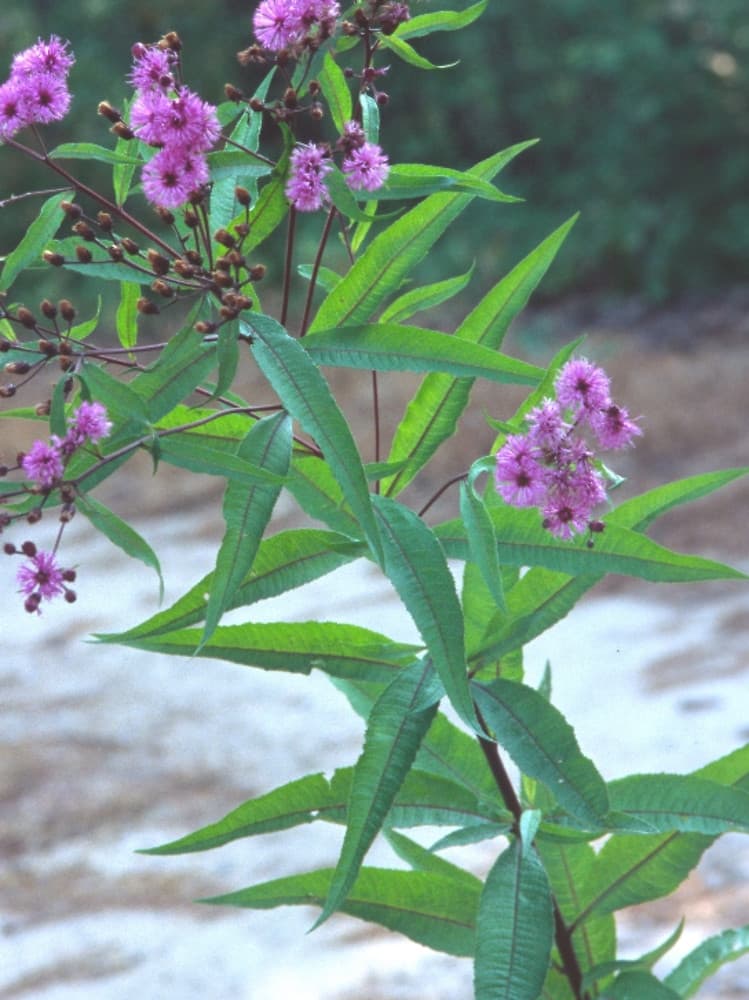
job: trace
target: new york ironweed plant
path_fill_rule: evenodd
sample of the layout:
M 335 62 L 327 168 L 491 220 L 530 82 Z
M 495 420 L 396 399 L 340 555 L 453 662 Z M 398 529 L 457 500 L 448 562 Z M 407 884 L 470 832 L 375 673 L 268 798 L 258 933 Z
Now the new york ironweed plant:
M 115 141 L 46 146 L 42 127 L 66 117 L 74 58 L 69 42 L 53 36 L 16 55 L 0 94 L 2 156 L 27 156 L 55 174 L 57 189 L 14 197 L 48 196 L 19 245 L 6 257 L 0 280 L 0 343 L 6 376 L 0 392 L 6 401 L 35 379 L 46 387 L 41 402 L 4 413 L 48 425 L 24 454 L 3 443 L 0 524 L 31 628 L 49 600 L 75 600 L 75 571 L 65 567 L 65 526 L 76 513 L 158 573 L 158 557 L 138 534 L 91 494 L 140 450 L 159 462 L 225 478 L 224 533 L 212 570 L 171 606 L 125 631 L 99 636 L 101 642 L 190 657 L 212 657 L 266 670 L 323 671 L 367 720 L 362 755 L 327 778 L 315 772 L 249 800 L 223 819 L 150 852 L 170 856 L 315 821 L 343 825 L 338 865 L 242 889 L 209 902 L 250 908 L 301 903 L 319 906 L 318 925 L 337 910 L 375 922 L 440 951 L 473 960 L 476 1000 L 655 1000 L 691 997 L 720 965 L 749 949 L 749 927 L 729 930 L 697 947 L 662 979 L 652 969 L 678 937 L 636 960 L 617 960 L 615 911 L 668 894 L 685 878 L 711 842 L 728 831 L 749 832 L 749 745 L 692 773 L 635 774 L 606 783 L 548 693 L 524 683 L 522 647 L 571 611 L 577 600 L 608 573 L 676 583 L 744 576 L 727 565 L 666 549 L 648 538 L 647 528 L 663 513 L 727 485 L 747 470 L 717 471 L 673 482 L 613 505 L 608 493 L 618 481 L 597 454 L 635 444 L 642 428 L 612 396 L 607 374 L 569 345 L 541 368 L 500 352 L 504 334 L 552 263 L 575 219 L 568 220 L 484 294 L 450 334 L 414 325 L 412 316 L 446 302 L 468 285 L 470 273 L 419 286 L 409 277 L 442 235 L 477 198 L 501 215 L 515 199 L 496 188 L 495 178 L 530 142 L 504 149 L 466 171 L 397 161 L 395 145 L 379 137 L 387 80 L 399 60 L 426 71 L 437 69 L 411 44 L 432 32 L 465 29 L 481 15 L 488 0 L 451 10 L 372 0 L 342 6 L 327 0 L 263 0 L 247 18 L 248 46 L 239 55 L 241 85 L 226 84 L 225 100 L 214 107 L 184 81 L 179 35 L 132 45 L 133 67 L 120 108 L 102 101 L 97 108 Z M 354 560 L 369 560 L 388 578 L 422 636 L 410 646 L 368 629 L 334 622 L 253 622 L 253 603 L 311 582 Z M 490 420 L 498 435 L 490 454 L 469 456 L 464 472 L 434 495 L 454 491 L 456 517 L 438 523 L 403 502 L 402 493 L 453 434 L 477 379 L 527 386 L 528 396 L 511 419 Z M 22 305 L 9 294 L 20 273 L 44 266 L 120 287 L 114 318 L 81 319 L 69 298 Z M 321 371 L 330 365 L 371 371 L 372 432 L 357 441 Z M 423 380 L 388 443 L 381 434 L 378 384 L 384 372 L 423 372 Z M 262 245 L 284 222 L 287 228 L 277 316 L 261 308 Z M 492 840 L 497 858 L 485 880 L 439 856 L 443 847 Z M 235 387 L 239 366 L 255 365 L 276 401 L 262 406 L 240 397 Z M 317 526 L 274 531 L 273 511 L 282 489 Z M 364 865 L 369 846 L 382 834 L 406 867 L 379 870 Z M 301 215 L 318 228 L 318 250 L 301 261 L 296 229 Z M 107 176 L 98 188 L 78 180 L 72 165 L 80 158 L 100 163 Z M 53 548 L 38 549 L 33 526 L 54 517 L 60 522 Z M 451 828 L 429 849 L 401 831 L 422 826 Z M 161 340 L 139 343 L 139 316 L 160 314 Z M 225 611 L 248 608 L 244 624 L 221 625 Z M 332 247 L 349 262 L 336 271 L 324 263 Z M 293 285 L 307 286 L 298 309 L 292 306 Z M 519 783 L 508 776 L 508 757 L 520 771 Z

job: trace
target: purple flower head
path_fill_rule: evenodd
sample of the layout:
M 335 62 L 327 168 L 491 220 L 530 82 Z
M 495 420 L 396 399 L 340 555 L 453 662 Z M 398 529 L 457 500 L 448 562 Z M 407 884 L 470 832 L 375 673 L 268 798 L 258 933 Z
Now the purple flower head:
M 39 72 L 26 77 L 18 78 L 21 110 L 26 123 L 46 124 L 63 119 L 70 108 L 71 98 L 65 78 L 48 72 Z
M 545 490 L 542 467 L 537 460 L 537 452 L 525 436 L 514 435 L 507 438 L 506 442 L 497 454 L 497 464 L 495 472 L 495 479 L 498 491 L 505 501 L 513 506 L 524 507 L 537 506 L 542 500 Z
M 308 30 L 317 22 L 326 34 L 332 33 L 335 22 L 340 13 L 340 4 L 335 0 L 296 0 L 297 15 L 304 28 Z
M 104 405 L 98 402 L 89 402 L 83 401 L 72 416 L 68 437 L 76 441 L 78 446 L 87 441 L 95 443 L 108 436 L 112 428 L 112 423 L 108 420 L 107 411 Z
M 263 0 L 256 9 L 253 18 L 253 28 L 256 39 L 264 48 L 275 52 L 280 51 L 298 43 L 303 35 L 303 23 L 297 11 L 298 3 L 294 0 Z
M 155 89 L 168 90 L 174 85 L 172 70 L 175 57 L 171 50 L 163 50 L 156 46 L 146 46 L 138 45 L 133 47 L 134 65 L 128 77 L 128 81 L 135 90 L 144 91 Z
M 555 385 L 557 398 L 561 406 L 570 408 L 576 412 L 583 411 L 589 412 L 601 409 L 609 404 L 609 380 L 604 371 L 583 357 L 566 363 L 559 372 Z
M 28 598 L 37 597 L 33 603 L 26 603 L 30 610 L 37 610 L 39 600 L 44 599 L 50 600 L 65 591 L 63 571 L 58 564 L 53 553 L 38 551 L 17 570 L 17 581 L 21 592 Z
M 23 89 L 19 82 L 12 78 L 0 86 L 0 142 L 10 138 L 28 123 L 23 108 L 22 95 Z
M 349 187 L 355 190 L 375 191 L 381 187 L 387 178 L 389 171 L 388 157 L 377 144 L 366 142 L 352 150 L 344 160 L 342 166 Z
M 140 92 L 133 102 L 130 109 L 130 125 L 139 139 L 150 145 L 161 146 L 165 145 L 165 124 L 170 112 L 172 103 L 166 94 L 156 88 Z
M 324 177 L 333 167 L 324 147 L 314 144 L 297 146 L 291 154 L 290 173 L 285 190 L 286 195 L 297 210 L 305 212 L 319 210 L 327 198 L 327 189 L 324 182 Z
M 220 126 L 214 106 L 204 101 L 196 94 L 183 86 L 174 100 L 167 102 L 162 123 L 162 144 L 166 146 L 178 146 L 200 152 L 209 150 L 215 143 L 220 133 Z
M 147 199 L 158 207 L 169 209 L 175 208 L 183 204 L 192 192 L 199 190 L 209 180 L 209 171 L 206 159 L 199 153 L 192 154 L 181 148 L 166 148 L 159 151 L 144 167 L 142 173 L 142 186 Z
M 554 535 L 565 540 L 571 539 L 573 535 L 586 530 L 591 511 L 580 504 L 573 495 L 559 495 L 549 499 L 543 510 L 543 526 Z
M 547 398 L 538 406 L 531 410 L 528 416 L 529 430 L 528 435 L 533 444 L 544 450 L 554 449 L 559 446 L 569 429 L 569 425 L 563 420 L 561 409 L 557 402 Z
M 75 58 L 72 52 L 68 51 L 68 42 L 53 34 L 48 41 L 38 40 L 36 44 L 16 55 L 13 60 L 11 70 L 11 76 L 27 76 L 39 73 L 48 73 L 64 79 L 75 62 Z
M 622 448 L 633 443 L 633 438 L 642 434 L 641 428 L 630 418 L 627 409 L 610 402 L 609 405 L 595 412 L 590 418 L 590 424 L 601 448 L 614 450 Z
M 44 489 L 48 489 L 62 477 L 63 471 L 62 455 L 60 449 L 41 440 L 36 440 L 29 451 L 25 454 L 21 462 L 21 466 L 27 478 L 36 483 Z

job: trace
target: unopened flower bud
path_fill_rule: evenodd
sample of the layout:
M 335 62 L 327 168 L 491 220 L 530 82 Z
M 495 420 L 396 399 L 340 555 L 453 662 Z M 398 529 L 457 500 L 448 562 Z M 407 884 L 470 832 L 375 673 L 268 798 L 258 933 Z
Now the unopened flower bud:
M 26 306 L 19 306 L 16 313 L 16 316 L 19 322 L 25 327 L 29 329 L 34 329 L 36 326 L 36 320 L 32 312 Z
M 93 241 L 96 239 L 96 235 L 90 226 L 84 220 L 79 220 L 73 225 L 72 229 L 74 233 L 87 241 Z
M 318 102 L 314 102 L 310 109 L 310 115 L 314 121 L 319 121 L 323 119 L 325 114 L 323 106 Z
M 244 96 L 241 90 L 229 83 L 224 84 L 224 93 L 228 100 L 238 103 L 243 100 Z
M 41 594 L 38 592 L 34 592 L 25 599 L 24 604 L 24 609 L 29 613 L 33 613 L 37 611 L 41 600 Z
M 140 297 L 137 302 L 137 309 L 141 314 L 148 315 L 154 315 L 158 314 L 160 310 L 156 304 L 150 300 L 144 297 Z
M 166 208 L 161 207 L 157 207 L 157 213 L 164 224 L 170 226 L 174 224 L 175 220 L 174 214 Z
M 230 249 L 234 247 L 237 239 L 225 229 L 221 228 L 214 233 L 213 236 L 214 240 L 220 244 Z
M 159 47 L 171 49 L 171 51 L 178 52 L 182 50 L 182 42 L 176 31 L 168 31 L 162 38 L 159 43 Z
M 65 582 L 75 582 L 77 575 L 75 569 L 66 569 L 62 571 L 62 577 Z
M 290 109 L 296 108 L 298 105 L 298 96 L 296 90 L 290 86 L 284 93 L 283 98 L 284 106 Z
M 186 225 L 190 228 L 195 228 L 199 225 L 199 220 L 197 214 L 191 209 L 185 209 L 184 214 L 184 221 Z
M 106 118 L 111 122 L 114 123 L 121 121 L 122 117 L 119 111 L 106 101 L 101 101 L 97 107 L 97 113 Z
M 248 235 L 250 228 L 247 223 L 241 222 L 243 223 L 239 223 L 235 226 L 235 230 L 240 239 L 245 237 Z
M 64 600 L 68 603 L 74 603 L 77 599 L 76 592 L 70 589 L 66 589 L 64 593 Z
M 195 273 L 195 268 L 186 261 L 180 258 L 175 261 L 173 265 L 174 269 L 181 277 L 188 278 L 192 278 Z
M 172 298 L 175 293 L 173 287 L 161 278 L 158 278 L 151 283 L 151 290 L 157 294 L 165 298 Z
M 45 298 L 40 304 L 40 308 L 44 316 L 48 319 L 54 319 L 57 314 L 57 306 Z
M 376 102 L 379 107 L 384 107 L 388 104 L 390 99 L 388 94 L 384 92 L 378 92 L 376 96 Z
M 107 233 L 110 233 L 113 227 L 113 221 L 111 216 L 108 212 L 102 211 L 97 212 L 97 220 L 102 230 Z
M 120 242 L 125 251 L 130 255 L 134 255 L 138 254 L 139 250 L 137 243 L 133 240 L 128 237 L 123 237 Z
M 37 554 L 37 548 L 33 541 L 27 540 L 22 543 L 21 548 L 21 552 L 28 557 L 31 558 Z
M 200 320 L 195 324 L 194 329 L 199 333 L 204 335 L 209 334 L 215 332 L 216 328 L 215 324 L 208 321 L 204 321 Z
M 73 220 L 76 220 L 80 218 L 82 214 L 82 209 L 78 204 L 65 200 L 61 202 L 61 207 L 68 217 Z
M 35 407 L 35 411 L 36 415 L 40 417 L 45 417 L 50 415 L 51 409 L 51 400 L 47 400 L 39 403 Z
M 61 299 L 58 304 L 59 311 L 65 321 L 69 323 L 72 322 L 76 315 L 76 311 L 71 302 L 66 299 Z M 61 352 L 63 349 L 61 345 Z
M 255 97 L 250 100 L 249 105 L 252 110 L 256 112 L 262 112 L 265 107 L 263 101 Z
M 3 336 L 0 340 L 0 353 L 8 352 L 11 348 L 12 342 L 5 338 Z
M 258 264 L 252 266 L 249 270 L 249 276 L 252 281 L 259 281 L 263 279 L 266 273 L 266 266 L 263 264 Z
M 193 250 L 187 250 L 185 253 L 185 258 L 192 264 L 196 266 L 202 265 L 202 257 L 197 251 Z
M 121 246 L 117 244 L 112 244 L 107 247 L 108 254 L 113 261 L 119 262 L 123 260 L 124 255 L 123 250 Z
M 118 122 L 111 127 L 110 132 L 120 138 L 127 141 L 132 140 L 135 136 L 135 134 L 131 128 L 124 122 Z
M 3 549 L 4 553 L 8 555 L 14 555 L 17 550 L 14 544 L 9 542 L 4 544 Z
M 31 367 L 30 363 L 23 361 L 17 361 L 13 362 L 10 362 L 4 366 L 4 371 L 10 374 L 22 375 L 27 374 Z
M 75 248 L 76 256 L 79 262 L 85 264 L 90 263 L 92 259 L 92 253 L 87 247 L 80 245 Z
M 42 255 L 44 261 L 52 266 L 58 267 L 62 266 L 65 262 L 64 256 L 58 253 L 47 250 Z
M 153 249 L 149 249 L 147 252 L 147 258 L 150 265 L 155 274 L 162 276 L 168 273 L 170 265 L 168 259 Z
M 36 345 L 39 352 L 44 354 L 48 357 L 54 357 L 58 352 L 57 346 L 53 343 L 47 340 L 39 340 Z
M 0 398 L 12 398 L 16 394 L 17 388 L 13 383 L 9 383 L 5 385 L 0 385 Z
M 38 523 L 42 519 L 43 513 L 41 508 L 33 508 L 26 516 L 26 520 L 28 524 L 32 525 Z

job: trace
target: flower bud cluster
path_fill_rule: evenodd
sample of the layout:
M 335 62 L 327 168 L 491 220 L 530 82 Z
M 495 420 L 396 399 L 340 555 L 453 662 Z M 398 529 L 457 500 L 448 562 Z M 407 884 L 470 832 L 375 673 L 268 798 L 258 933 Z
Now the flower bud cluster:
M 9 79 L 0 86 L 0 141 L 6 141 L 23 128 L 32 124 L 46 124 L 64 118 L 70 108 L 71 97 L 67 84 L 68 73 L 75 60 L 72 52 L 68 51 L 68 43 L 53 34 L 47 42 L 40 39 L 36 44 L 16 55 L 13 60 Z
M 562 366 L 555 383 L 556 399 L 546 399 L 527 415 L 528 431 L 524 434 L 509 435 L 497 456 L 495 479 L 498 492 L 508 504 L 518 507 L 538 507 L 542 513 L 544 527 L 558 537 L 565 539 L 585 530 L 602 530 L 602 523 L 591 520 L 594 508 L 607 498 L 606 485 L 588 438 L 603 450 L 620 449 L 632 443 L 641 430 L 624 409 L 611 400 L 609 379 L 602 369 L 581 357 Z
M 271 52 L 278 52 L 304 46 L 312 47 L 333 34 L 340 11 L 340 4 L 334 0 L 263 0 L 256 9 L 253 18 L 253 29 L 258 43 L 265 49 Z
M 185 203 L 193 192 L 199 191 L 209 180 L 209 169 L 205 154 L 218 140 L 220 129 L 215 107 L 202 99 L 187 87 L 179 84 L 175 77 L 176 52 L 171 47 L 138 43 L 133 48 L 134 65 L 129 78 L 136 90 L 136 95 L 130 110 L 130 128 L 137 138 L 159 150 L 142 169 L 143 190 L 149 202 L 163 209 L 175 208 Z

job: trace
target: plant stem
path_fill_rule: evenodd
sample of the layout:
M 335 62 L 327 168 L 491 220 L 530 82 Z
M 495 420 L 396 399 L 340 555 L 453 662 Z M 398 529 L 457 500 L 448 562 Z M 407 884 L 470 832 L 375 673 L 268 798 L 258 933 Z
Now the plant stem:
M 562 964 L 563 972 L 568 980 L 576 1000 L 586 1000 L 587 994 L 582 993 L 582 971 L 572 941 L 572 931 L 567 925 L 562 915 L 556 899 L 552 894 L 555 934 L 555 941 Z M 517 833 L 522 812 L 522 806 L 501 759 L 497 743 L 485 737 L 477 737 L 481 748 L 503 801 L 515 820 L 515 829 Z M 479 710 L 476 708 L 477 716 L 483 728 L 487 728 Z
M 293 258 L 293 248 L 296 224 L 296 209 L 292 204 L 289 209 L 288 218 L 287 238 L 283 280 L 283 292 L 280 322 L 283 327 L 286 327 L 288 314 L 290 292 L 291 274 Z
M 441 486 L 437 492 L 431 497 L 418 513 L 419 516 L 423 516 L 426 512 L 450 486 L 465 479 L 468 473 L 462 473 L 451 478 Z M 388 495 L 390 495 L 392 491 L 388 491 Z
M 308 328 L 316 283 L 325 249 L 330 233 L 333 221 L 337 213 L 335 206 L 331 206 L 324 225 L 310 275 L 309 284 L 299 336 L 304 337 Z

